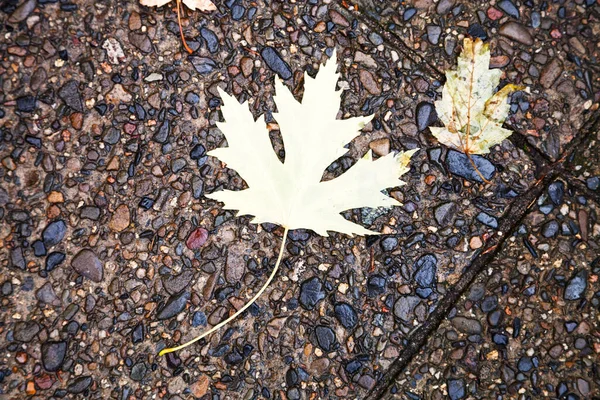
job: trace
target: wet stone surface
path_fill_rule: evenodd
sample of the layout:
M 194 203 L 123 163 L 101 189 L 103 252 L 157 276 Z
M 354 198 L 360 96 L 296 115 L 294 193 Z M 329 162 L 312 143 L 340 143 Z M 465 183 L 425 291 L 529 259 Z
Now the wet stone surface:
M 378 32 L 338 12 L 331 2 L 224 2 L 215 13 L 185 12 L 182 25 L 194 54 L 190 57 L 181 46 L 176 14 L 170 5 L 153 11 L 134 2 L 28 2 L 3 4 L 0 74 L 0 296 L 2 327 L 0 334 L 0 394 L 20 398 L 26 395 L 42 398 L 212 398 L 363 398 L 402 351 L 412 329 L 425 319 L 496 229 L 494 221 L 504 217 L 508 206 L 534 183 L 533 164 L 524 151 L 507 140 L 477 162 L 493 183 L 479 184 L 466 160 L 436 145 L 426 128 L 437 120 L 432 105 L 442 84 L 428 65 L 410 62 Z M 349 152 L 324 171 L 326 180 L 342 173 L 371 148 L 376 156 L 419 147 L 403 187 L 389 189 L 389 194 L 404 204 L 391 210 L 351 210 L 344 216 L 385 234 L 380 237 L 355 238 L 334 234 L 327 238 L 303 231 L 291 232 L 280 273 L 260 299 L 239 320 L 186 350 L 159 358 L 158 350 L 189 340 L 229 316 L 255 294 L 275 265 L 282 229 L 270 224 L 255 225 L 202 196 L 215 190 L 244 188 L 244 180 L 205 152 L 227 144 L 214 123 L 221 119 L 217 86 L 247 102 L 255 116 L 265 115 L 277 155 L 284 157 L 272 100 L 274 78 L 280 79 L 301 99 L 304 71 L 312 76 L 335 49 L 340 62 L 340 87 L 352 89 L 343 94 L 340 118 L 374 114 L 374 119 L 349 146 Z M 591 282 L 582 293 L 572 270 L 563 279 L 572 281 L 572 296 L 590 296 Z M 563 204 L 558 192 L 539 208 L 554 214 Z M 466 378 L 457 377 L 450 387 L 457 398 L 470 387 Z M 564 234 L 563 220 L 554 217 L 559 224 L 544 229 L 552 241 Z M 429 42 L 445 43 L 446 29 L 428 28 Z M 482 320 L 460 324 L 466 333 L 486 329 Z M 448 66 L 457 52 L 438 58 Z M 490 311 L 499 299 L 485 302 Z M 595 236 L 590 224 L 586 239 Z M 555 109 L 547 111 L 561 122 Z M 580 114 L 571 113 L 576 124 Z
M 582 193 L 572 189 L 566 182 L 558 181 L 540 197 L 515 234 L 511 236 L 496 260 L 480 274 L 427 343 L 426 347 L 416 356 L 396 382 L 392 390 L 396 398 L 416 398 L 422 396 L 433 399 L 456 398 L 521 398 L 592 398 L 600 383 L 595 372 L 600 346 L 598 331 L 600 288 L 598 281 L 600 238 L 599 205 Z M 556 236 L 548 237 L 542 233 L 547 220 L 557 221 L 560 227 Z M 555 204 L 549 195 L 559 187 L 566 188 L 559 204 Z M 551 211 L 543 211 L 550 204 Z
M 492 51 L 491 66 L 505 70 L 501 84 L 512 83 L 525 85 L 530 88 L 531 94 L 518 93 L 512 96 L 512 110 L 515 114 L 509 118 L 506 125 L 525 136 L 528 141 L 552 159 L 556 160 L 584 123 L 598 108 L 600 97 L 599 77 L 596 65 L 599 37 L 596 33 L 600 25 L 598 2 L 581 0 L 562 2 L 546 2 L 509 0 L 496 2 L 476 1 L 465 2 L 452 0 L 424 1 L 353 0 L 361 11 L 395 34 L 410 48 L 427 60 L 435 60 L 435 66 L 442 72 L 456 65 L 456 58 L 460 52 L 462 40 L 465 36 L 478 37 L 489 43 Z

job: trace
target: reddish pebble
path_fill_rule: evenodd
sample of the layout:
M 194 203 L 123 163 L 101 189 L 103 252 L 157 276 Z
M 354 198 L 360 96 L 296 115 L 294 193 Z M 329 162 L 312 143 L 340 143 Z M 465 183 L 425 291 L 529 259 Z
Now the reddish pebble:
M 133 135 L 136 130 L 137 126 L 134 124 L 130 123 L 126 123 L 124 126 L 124 130 L 127 134 L 132 135 Z
M 551 37 L 555 39 L 560 39 L 562 36 L 561 32 L 557 29 L 553 29 L 550 33 Z
M 52 387 L 56 380 L 50 375 L 46 374 L 44 374 L 34 377 L 35 383 L 40 390 L 46 390 Z
M 499 10 L 493 7 L 490 7 L 487 11 L 487 16 L 492 20 L 496 20 L 500 19 L 503 15 L 503 13 Z
M 189 249 L 194 250 L 200 248 L 207 241 L 208 235 L 208 231 L 203 228 L 198 228 L 192 231 L 187 240 L 186 244 Z

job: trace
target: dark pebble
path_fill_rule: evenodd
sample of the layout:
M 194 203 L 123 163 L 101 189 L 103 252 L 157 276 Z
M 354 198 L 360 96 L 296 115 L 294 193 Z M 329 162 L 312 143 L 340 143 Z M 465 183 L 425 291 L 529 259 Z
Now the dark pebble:
M 45 369 L 49 372 L 54 372 L 58 371 L 63 364 L 66 355 L 67 347 L 67 343 L 63 341 L 57 342 L 47 342 L 42 344 L 41 348 L 42 362 Z
M 64 253 L 60 252 L 51 252 L 47 257 L 45 261 L 45 269 L 49 272 L 53 270 L 59 265 L 63 263 L 66 257 Z
M 518 9 L 512 1 L 508 0 L 502 0 L 497 3 L 498 7 L 508 15 L 516 19 L 520 19 L 520 14 Z
M 578 300 L 582 298 L 584 294 L 587 287 L 587 270 L 581 270 L 574 275 L 568 282 L 564 294 L 564 298 L 567 300 Z
M 165 121 L 161 123 L 153 136 L 153 140 L 158 143 L 164 144 L 168 141 L 171 131 L 171 127 L 170 122 L 169 120 L 165 120 Z
M 436 280 L 437 268 L 437 258 L 432 254 L 426 254 L 418 259 L 413 268 L 415 272 L 414 278 L 416 283 L 423 288 L 430 288 L 434 286 Z
M 358 321 L 358 317 L 355 310 L 350 304 L 346 303 L 337 303 L 334 307 L 335 316 L 338 320 L 345 328 L 350 329 L 354 328 Z
M 416 112 L 416 120 L 417 126 L 419 131 L 423 131 L 425 129 L 438 119 L 437 114 L 434 105 L 428 102 L 421 102 L 417 105 Z
M 71 265 L 76 272 L 85 277 L 95 282 L 101 282 L 103 278 L 103 264 L 92 250 L 88 249 L 82 249 L 77 254 L 71 261 Z
M 70 80 L 62 86 L 58 92 L 59 97 L 64 101 L 67 106 L 74 110 L 79 112 L 83 112 L 83 104 L 81 96 L 79 92 L 79 82 L 75 80 Z
M 457 400 L 462 399 L 466 396 L 465 382 L 461 379 L 448 379 L 447 381 L 448 395 L 451 400 Z
M 491 228 L 496 229 L 498 228 L 498 220 L 494 217 L 484 212 L 480 212 L 477 216 L 476 218 L 478 221 Z
M 437 223 L 441 226 L 446 226 L 451 224 L 454 219 L 457 207 L 455 203 L 451 202 L 447 202 L 449 203 L 444 203 L 438 206 L 434 210 L 434 217 Z
M 337 341 L 334 331 L 329 327 L 320 325 L 315 328 L 315 332 L 318 346 L 325 352 L 329 352 L 333 351 L 336 347 Z
M 565 191 L 564 183 L 561 181 L 556 181 L 549 185 L 548 190 L 548 194 L 552 202 L 557 206 L 558 206 L 562 205 L 564 196 L 564 189 Z
M 409 322 L 412 320 L 413 314 L 415 308 L 420 302 L 419 297 L 413 296 L 403 296 L 398 299 L 394 305 L 393 311 L 395 316 L 405 322 Z
M 403 20 L 405 21 L 409 21 L 417 12 L 416 8 L 412 8 L 412 7 L 406 9 L 403 14 Z
M 288 63 L 283 60 L 278 52 L 272 47 L 266 47 L 262 48 L 261 55 L 262 57 L 269 68 L 278 74 L 281 79 L 286 80 L 292 77 L 292 72 L 290 67 Z
M 130 376 L 133 381 L 137 381 L 138 382 L 144 379 L 148 370 L 146 363 L 142 362 L 138 362 L 132 367 Z
M 323 289 L 323 285 L 319 278 L 314 277 L 304 281 L 301 285 L 300 289 L 299 302 L 302 307 L 307 310 L 313 310 L 318 302 L 319 302 L 325 298 L 325 292 Z
M 386 280 L 383 276 L 375 274 L 369 277 L 367 284 L 367 291 L 369 296 L 372 297 L 385 293 L 386 289 Z
M 552 220 L 547 222 L 542 226 L 541 232 L 542 234 L 545 238 L 554 238 L 558 235 L 559 229 L 560 228 L 559 224 L 556 220 Z
M 157 311 L 157 317 L 159 320 L 163 320 L 171 318 L 183 311 L 190 297 L 190 293 L 186 291 L 179 294 L 171 296 L 162 308 Z
M 524 356 L 519 359 L 517 367 L 518 367 L 519 371 L 523 372 L 527 372 L 531 370 L 534 366 L 531 357 L 525 356 Z
M 203 27 L 200 31 L 202 37 L 205 41 L 208 49 L 210 53 L 215 53 L 218 51 L 219 47 L 219 42 L 218 38 L 215 33 L 211 30 L 205 27 Z
M 52 222 L 46 226 L 42 233 L 42 239 L 46 248 L 54 246 L 62 241 L 66 233 L 66 223 L 62 220 L 57 220 Z
M 194 56 L 189 56 L 188 59 L 191 63 L 195 70 L 200 74 L 205 75 L 210 73 L 218 67 L 215 61 L 210 58 L 206 57 Z
M 465 154 L 454 150 L 449 150 L 446 159 L 446 165 L 450 173 L 468 180 L 476 182 L 483 183 L 483 181 L 477 172 L 476 172 L 468 158 Z M 491 180 L 496 172 L 496 169 L 492 163 L 482 156 L 470 155 L 477 168 L 486 180 Z
M 385 237 L 387 238 L 382 239 L 380 243 L 382 250 L 386 252 L 390 252 L 396 249 L 398 245 L 398 240 L 397 238 L 392 236 Z
M 31 95 L 25 95 L 27 96 L 23 96 L 16 99 L 16 107 L 17 111 L 24 112 L 34 112 L 37 107 L 37 101 L 35 97 Z
M 30 342 L 38 334 L 40 330 L 40 326 L 36 322 L 32 321 L 19 321 L 15 323 L 13 332 L 13 336 L 14 340 L 25 343 Z
M 93 379 L 89 376 L 85 376 L 77 378 L 67 387 L 67 391 L 72 394 L 78 394 L 83 392 L 88 388 L 90 387 L 93 381 Z

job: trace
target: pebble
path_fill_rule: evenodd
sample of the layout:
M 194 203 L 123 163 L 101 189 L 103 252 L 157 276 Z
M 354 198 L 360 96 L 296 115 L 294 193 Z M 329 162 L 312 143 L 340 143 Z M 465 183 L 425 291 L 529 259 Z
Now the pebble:
M 83 112 L 83 102 L 79 91 L 79 87 L 80 83 L 75 80 L 70 80 L 62 86 L 58 92 L 59 97 L 65 102 L 65 104 L 73 110 L 79 112 Z
M 416 112 L 416 119 L 417 127 L 419 131 L 423 131 L 438 119 L 435 109 L 434 105 L 428 102 L 421 102 L 417 105 Z
M 292 72 L 289 64 L 285 62 L 277 51 L 273 47 L 267 46 L 262 49 L 261 54 L 262 57 L 269 68 L 278 74 L 281 79 L 286 80 L 292 77 Z
M 558 234 L 560 228 L 559 224 L 556 220 L 552 220 L 547 222 L 542 226 L 541 231 L 542 235 L 546 238 L 555 238 Z
M 89 376 L 83 376 L 78 378 L 77 378 L 67 387 L 67 391 L 72 394 L 78 394 L 82 393 L 92 385 L 93 381 L 93 379 Z
M 480 212 L 477 216 L 476 219 L 483 224 L 491 228 L 496 229 L 498 228 L 498 220 L 494 217 L 484 212 Z
M 192 231 L 189 235 L 186 241 L 186 246 L 192 250 L 196 250 L 202 247 L 206 242 L 209 236 L 208 231 L 204 228 L 199 227 Z
M 361 69 L 359 72 L 359 77 L 362 84 L 369 93 L 376 96 L 381 94 L 381 89 L 373 76 L 369 71 Z
M 481 334 L 482 330 L 481 324 L 478 320 L 470 318 L 462 317 L 463 316 L 459 316 L 452 318 L 451 322 L 453 326 L 461 332 L 469 334 Z
M 67 230 L 67 226 L 63 220 L 57 220 L 52 222 L 46 226 L 42 233 L 42 239 L 46 249 L 56 245 L 62 241 L 65 236 Z
M 436 45 L 439 43 L 440 36 L 442 31 L 441 27 L 436 25 L 428 25 L 426 28 L 427 35 L 428 39 L 431 44 Z
M 358 317 L 355 310 L 350 304 L 346 303 L 337 303 L 334 307 L 335 316 L 340 323 L 347 329 L 353 329 L 357 325 L 358 321 Z
M 557 206 L 563 205 L 563 201 L 565 192 L 565 187 L 563 181 L 557 181 L 552 183 L 548 187 L 548 194 L 552 202 Z
M 548 89 L 553 86 L 553 85 L 560 76 L 563 70 L 563 66 L 561 62 L 558 58 L 554 58 L 550 62 L 546 64 L 542 70 L 540 77 L 540 82 L 542 86 L 546 89 Z
M 520 19 L 520 14 L 518 8 L 514 5 L 512 1 L 508 0 L 502 0 L 497 3 L 498 7 L 508 15 L 516 19 Z
M 499 33 L 504 36 L 528 46 L 533 46 L 534 40 L 527 28 L 519 23 L 511 21 L 502 25 L 499 30 Z
M 447 202 L 435 207 L 434 212 L 434 217 L 437 223 L 441 226 L 446 226 L 452 223 L 455 217 L 457 207 L 455 203 L 451 202 Z
M 451 400 L 457 400 L 465 398 L 466 394 L 466 390 L 464 380 L 460 379 L 448 379 L 447 381 L 448 395 Z
M 208 49 L 210 53 L 215 53 L 218 51 L 219 47 L 219 42 L 218 38 L 215 33 L 211 30 L 205 27 L 203 27 L 200 31 L 202 37 L 205 41 Z
M 338 343 L 336 338 L 335 333 L 331 328 L 327 326 L 320 325 L 315 328 L 315 334 L 317 339 L 317 343 L 320 348 L 327 353 L 332 351 L 336 348 Z
M 429 288 L 434 286 L 436 280 L 437 268 L 437 258 L 432 254 L 426 254 L 419 258 L 413 267 L 413 269 L 415 272 L 414 278 L 416 283 L 423 288 Z
M 19 321 L 15 323 L 13 332 L 13 336 L 14 340 L 25 343 L 31 342 L 35 336 L 39 333 L 41 328 L 37 322 L 31 321 Z
M 50 341 L 42 344 L 41 348 L 42 362 L 45 370 L 49 372 L 57 372 L 62 366 L 64 362 L 66 355 L 67 347 L 67 343 L 63 341 Z
M 565 300 L 578 300 L 583 298 L 585 291 L 587 287 L 587 274 L 586 270 L 580 270 L 568 281 L 564 292 L 564 296 Z
M 202 75 L 206 75 L 209 74 L 219 67 L 213 59 L 207 57 L 193 56 L 189 56 L 188 59 L 196 71 L 197 72 Z
M 118 206 L 112 215 L 108 225 L 111 230 L 118 232 L 125 230 L 130 224 L 131 215 L 128 206 L 124 204 Z
M 190 298 L 190 292 L 185 291 L 176 295 L 172 295 L 167 301 L 162 308 L 159 309 L 157 313 L 157 319 L 162 320 L 171 318 L 175 316 L 184 310 L 187 302 Z
M 61 252 L 51 252 L 47 257 L 45 263 L 45 269 L 49 272 L 53 270 L 63 262 L 66 258 L 65 254 Z
M 325 298 L 325 293 L 323 289 L 323 285 L 320 279 L 315 277 L 305 280 L 300 287 L 300 292 L 298 301 L 303 308 L 307 310 L 313 310 L 318 303 Z
M 167 143 L 170 136 L 171 130 L 170 120 L 166 120 L 160 124 L 157 129 L 154 135 L 153 136 L 153 140 L 158 143 L 163 144 Z
M 413 317 L 413 313 L 415 308 L 421 301 L 419 297 L 415 296 L 402 296 L 395 302 L 393 310 L 395 316 L 401 320 L 408 323 L 412 321 Z
M 71 265 L 76 272 L 85 277 L 95 282 L 102 282 L 104 271 L 104 266 L 103 264 L 91 249 L 81 249 L 71 261 Z
M 51 282 L 47 282 L 36 291 L 36 297 L 40 302 L 48 304 L 54 306 L 58 306 L 62 303 L 55 292 Z
M 467 156 L 463 153 L 453 150 L 449 150 L 446 157 L 446 165 L 450 173 L 468 180 L 476 182 L 483 183 L 483 181 L 470 162 Z M 492 163 L 482 156 L 471 155 L 471 158 L 477 167 L 477 168 L 486 180 L 491 180 L 495 174 L 496 169 Z
M 10 24 L 16 24 L 21 22 L 25 20 L 34 10 L 36 6 L 36 0 L 26 0 L 17 7 L 12 13 L 9 17 L 7 21 Z

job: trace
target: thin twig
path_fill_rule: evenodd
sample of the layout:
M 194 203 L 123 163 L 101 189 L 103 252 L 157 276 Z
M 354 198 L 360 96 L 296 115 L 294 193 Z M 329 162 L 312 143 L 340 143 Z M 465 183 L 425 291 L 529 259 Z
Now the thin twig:
M 236 318 L 256 301 L 262 294 L 272 281 L 276 274 L 280 265 L 285 248 L 285 245 L 289 229 L 285 228 L 279 253 L 275 266 L 268 279 L 259 291 L 253 298 L 234 314 L 229 318 L 213 327 L 208 331 L 185 343 L 179 346 L 164 349 L 159 352 L 159 356 L 162 356 L 166 354 L 180 350 L 192 344 L 209 335 L 222 327 Z
M 491 182 L 486 179 L 479 170 L 468 152 L 463 153 L 465 154 L 470 162 L 474 169 L 480 177 L 486 184 L 490 184 Z
M 181 0 L 177 0 L 177 12 L 179 28 L 182 42 L 184 47 L 189 54 L 193 54 L 193 51 L 188 45 L 184 36 L 184 35 L 181 22 Z

